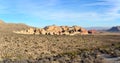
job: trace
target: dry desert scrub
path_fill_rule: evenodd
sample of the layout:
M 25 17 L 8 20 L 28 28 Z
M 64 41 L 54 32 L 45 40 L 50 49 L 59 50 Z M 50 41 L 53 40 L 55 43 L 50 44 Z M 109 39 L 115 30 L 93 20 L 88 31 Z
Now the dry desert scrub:
M 0 33 L 0 60 L 6 59 L 19 60 L 30 60 L 30 59 L 32 60 L 38 58 L 43 58 L 48 57 L 55 56 L 59 54 L 65 53 L 73 51 L 82 50 L 80 49 L 87 50 L 96 49 L 103 46 L 110 45 L 114 42 L 115 43 L 116 43 L 120 42 L 119 35 L 117 36 L 111 35 L 113 36 L 105 35 L 83 35 L 67 36 L 63 35 L 59 36 L 55 35 L 51 36 L 52 35 L 24 35 L 20 34 L 6 33 Z M 74 56 L 77 53 L 69 53 Z

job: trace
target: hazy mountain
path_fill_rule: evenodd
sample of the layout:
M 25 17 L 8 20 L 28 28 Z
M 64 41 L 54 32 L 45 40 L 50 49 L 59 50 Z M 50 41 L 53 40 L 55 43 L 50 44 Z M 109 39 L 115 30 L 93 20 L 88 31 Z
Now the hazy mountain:
M 107 31 L 114 32 L 120 32 L 120 26 L 116 26 L 111 28 Z
M 87 30 L 93 30 L 91 29 L 96 30 L 107 30 L 111 28 L 109 27 L 86 27 Z

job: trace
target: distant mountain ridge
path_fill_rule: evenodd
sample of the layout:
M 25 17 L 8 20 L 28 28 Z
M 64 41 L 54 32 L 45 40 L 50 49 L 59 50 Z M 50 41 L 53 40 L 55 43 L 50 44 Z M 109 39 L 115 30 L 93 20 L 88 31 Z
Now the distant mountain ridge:
M 113 27 L 110 29 L 106 31 L 115 32 L 120 32 L 120 26 L 117 26 Z
M 88 30 L 107 30 L 111 28 L 112 27 L 84 27 Z

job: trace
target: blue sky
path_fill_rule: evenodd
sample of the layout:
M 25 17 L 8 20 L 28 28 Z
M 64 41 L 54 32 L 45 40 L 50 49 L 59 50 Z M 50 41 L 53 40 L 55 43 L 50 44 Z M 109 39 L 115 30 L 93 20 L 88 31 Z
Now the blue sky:
M 0 0 L 0 19 L 4 20 L 6 22 L 20 23 L 24 23 L 32 26 L 41 27 L 48 25 L 56 24 L 57 25 L 69 25 L 69 26 L 73 25 L 77 25 L 85 27 L 102 26 L 106 26 L 104 27 L 111 26 L 116 26 L 120 25 L 120 0 Z

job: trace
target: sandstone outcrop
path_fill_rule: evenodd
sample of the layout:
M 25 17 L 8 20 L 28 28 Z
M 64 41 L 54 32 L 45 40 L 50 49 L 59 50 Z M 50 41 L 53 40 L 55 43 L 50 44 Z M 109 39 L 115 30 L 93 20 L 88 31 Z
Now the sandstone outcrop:
M 52 26 L 47 26 L 43 28 L 31 28 L 27 30 L 18 31 L 14 31 L 15 33 L 24 34 L 33 34 L 40 35 L 38 34 L 47 35 L 74 35 L 79 34 L 84 35 L 88 34 L 88 31 L 85 29 L 79 26 L 71 26 L 73 27 L 66 26 L 62 26 L 50 25 Z
M 54 35 L 60 35 L 61 31 L 62 33 L 62 28 L 59 26 L 54 25 L 50 26 L 47 26 L 44 28 L 48 34 L 52 35 L 56 34 Z

